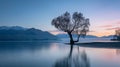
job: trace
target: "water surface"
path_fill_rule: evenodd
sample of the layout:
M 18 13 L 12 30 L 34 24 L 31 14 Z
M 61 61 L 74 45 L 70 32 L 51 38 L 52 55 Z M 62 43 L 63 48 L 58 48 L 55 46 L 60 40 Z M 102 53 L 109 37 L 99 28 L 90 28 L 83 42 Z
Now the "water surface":
M 37 41 L 35 42 L 0 42 L 0 67 L 67 67 L 65 66 L 71 67 L 69 66 L 76 67 L 108 67 L 120 67 L 120 49 L 101 48 L 95 48 L 85 47 L 81 47 L 76 45 L 71 48 L 71 46 L 60 42 L 56 42 L 52 41 L 53 42 L 47 41 L 42 42 L 44 41 L 39 42 Z

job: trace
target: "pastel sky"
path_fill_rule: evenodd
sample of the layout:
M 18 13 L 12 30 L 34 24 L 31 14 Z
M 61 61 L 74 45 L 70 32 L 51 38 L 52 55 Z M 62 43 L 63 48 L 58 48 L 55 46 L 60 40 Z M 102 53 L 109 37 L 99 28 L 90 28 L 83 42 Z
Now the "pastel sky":
M 0 26 L 16 26 L 29 27 L 27 28 L 32 27 L 40 29 L 44 31 L 48 31 L 54 34 L 63 33 L 54 28 L 51 24 L 51 20 L 55 17 L 56 17 L 62 14 L 67 11 L 71 13 L 76 12 L 76 11 L 79 12 L 83 13 L 84 16 L 90 19 L 90 24 L 91 24 L 90 28 L 90 32 L 88 34 L 99 36 L 105 36 L 109 35 L 114 34 L 114 30 L 120 27 L 120 0 L 0 0 Z

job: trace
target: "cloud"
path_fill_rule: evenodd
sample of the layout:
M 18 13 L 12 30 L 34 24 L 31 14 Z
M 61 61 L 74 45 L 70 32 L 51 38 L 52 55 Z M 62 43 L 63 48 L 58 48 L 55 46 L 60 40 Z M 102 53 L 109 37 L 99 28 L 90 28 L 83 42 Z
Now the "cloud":
M 52 31 L 48 31 L 51 32 L 59 32 L 59 30 L 50 30 Z
M 105 25 L 101 26 L 98 26 L 104 28 L 108 27 L 112 27 L 112 25 Z
M 91 30 L 88 32 L 95 32 L 97 31 Z
M 65 32 L 57 30 L 50 30 L 52 31 L 47 31 L 50 32 L 50 33 L 55 35 L 60 34 L 64 34 Z
M 115 30 L 120 29 L 120 27 L 116 27 L 112 28 L 108 28 L 105 30 Z
M 117 22 L 116 23 L 116 24 L 120 24 L 120 21 L 119 21 Z

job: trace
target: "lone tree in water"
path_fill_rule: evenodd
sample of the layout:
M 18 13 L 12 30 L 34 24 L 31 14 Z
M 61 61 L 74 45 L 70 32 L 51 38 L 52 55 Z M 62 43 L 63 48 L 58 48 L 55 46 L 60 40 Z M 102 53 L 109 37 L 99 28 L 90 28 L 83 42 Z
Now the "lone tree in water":
M 80 37 L 85 37 L 87 32 L 89 31 L 89 25 L 90 27 L 89 19 L 84 17 L 82 13 L 74 12 L 72 16 L 71 17 L 70 13 L 66 12 L 64 14 L 53 19 L 51 24 L 54 26 L 56 27 L 54 28 L 58 28 L 57 29 L 65 32 L 69 35 L 70 39 L 70 44 L 75 44 L 73 43 L 78 42 Z M 72 34 L 77 34 L 77 36 L 78 36 L 76 41 L 74 40 Z

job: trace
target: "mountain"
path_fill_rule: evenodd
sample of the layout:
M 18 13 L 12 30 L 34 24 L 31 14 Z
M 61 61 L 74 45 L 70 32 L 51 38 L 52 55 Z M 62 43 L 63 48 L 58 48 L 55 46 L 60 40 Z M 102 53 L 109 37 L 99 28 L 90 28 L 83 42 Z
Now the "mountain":
M 111 40 L 114 36 L 115 35 L 111 35 L 107 36 L 103 36 L 99 38 L 111 38 Z
M 24 28 L 19 26 L 2 26 L 1 25 L 0 30 L 13 30 L 11 29 L 16 30 L 26 30 L 28 28 Z
M 56 35 L 57 37 L 62 38 L 69 38 L 68 34 L 60 34 Z M 96 36 L 90 35 L 86 35 L 85 39 L 86 38 L 99 38 Z M 73 37 L 77 37 L 78 36 L 74 34 Z
M 25 28 L 18 26 L 13 26 L 9 27 L 5 26 L 1 26 L 0 29 L 0 41 L 20 41 L 33 40 L 48 40 L 57 39 L 57 37 L 53 35 L 46 31 L 38 30 L 40 29 L 30 28 Z

